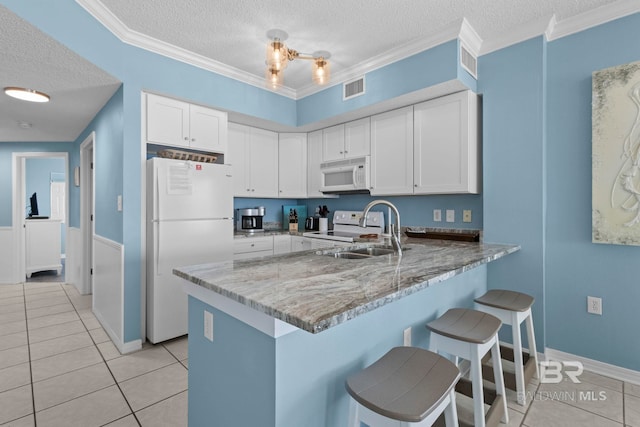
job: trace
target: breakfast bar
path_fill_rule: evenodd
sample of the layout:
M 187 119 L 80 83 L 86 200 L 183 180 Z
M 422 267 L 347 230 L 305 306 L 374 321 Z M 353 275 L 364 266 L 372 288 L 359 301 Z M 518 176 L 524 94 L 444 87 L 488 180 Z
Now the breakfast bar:
M 428 348 L 428 333 L 424 325 L 452 307 L 471 307 L 474 299 L 487 290 L 487 264 L 519 250 L 518 245 L 507 245 L 404 238 L 402 258 L 392 254 L 368 256 L 380 252 L 384 242 L 362 242 L 346 248 L 307 251 L 248 260 L 223 262 L 176 268 L 173 273 L 184 279 L 184 289 L 189 295 L 189 426 L 338 426 L 347 426 L 348 397 L 344 384 L 346 378 L 374 361 L 394 346 L 402 345 L 408 330 L 413 346 Z M 369 254 L 361 257 L 338 257 L 344 252 Z

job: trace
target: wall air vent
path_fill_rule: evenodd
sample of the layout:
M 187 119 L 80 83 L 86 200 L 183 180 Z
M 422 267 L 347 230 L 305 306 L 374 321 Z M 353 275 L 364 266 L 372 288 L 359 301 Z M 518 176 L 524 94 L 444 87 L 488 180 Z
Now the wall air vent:
M 470 52 L 461 44 L 460 47 L 460 62 L 463 68 L 466 70 L 477 80 L 477 58 Z
M 343 84 L 343 100 L 347 100 L 365 94 L 365 80 L 364 76 L 354 80 L 350 81 Z

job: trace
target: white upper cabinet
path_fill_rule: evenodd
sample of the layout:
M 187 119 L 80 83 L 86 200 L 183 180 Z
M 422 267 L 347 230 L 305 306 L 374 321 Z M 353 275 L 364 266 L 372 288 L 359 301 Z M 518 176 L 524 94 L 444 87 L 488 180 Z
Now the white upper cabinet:
M 152 94 L 146 94 L 146 139 L 149 143 L 216 153 L 225 153 L 227 149 L 227 114 L 216 110 Z
M 478 97 L 470 91 L 465 91 L 428 101 L 414 106 L 414 194 L 425 194 L 479 193 L 480 189 L 479 168 Z
M 346 123 L 345 125 L 345 137 L 344 141 L 345 153 L 345 158 L 353 158 L 365 156 L 370 154 L 370 118 L 367 117 L 362 119 Z
M 403 108 L 384 113 L 371 117 L 371 186 L 370 191 L 372 195 L 392 195 L 413 194 L 413 106 Z
M 324 129 L 322 137 L 322 161 L 329 161 L 360 157 L 365 156 L 370 154 L 370 118 L 367 117 L 362 119 Z
M 233 165 L 234 193 L 236 197 L 255 197 L 274 198 L 278 197 L 278 133 L 236 124 L 229 124 L 229 164 Z
M 339 125 L 328 128 L 322 130 L 322 160 L 325 161 L 339 160 L 344 158 L 344 124 Z
M 320 164 L 322 163 L 323 130 L 317 130 L 319 131 L 310 132 L 307 136 L 307 197 L 312 198 L 319 198 L 324 197 L 324 193 L 320 192 L 321 182 Z
M 304 133 L 279 133 L 278 161 L 279 167 L 279 197 L 284 198 L 307 198 L 307 135 Z

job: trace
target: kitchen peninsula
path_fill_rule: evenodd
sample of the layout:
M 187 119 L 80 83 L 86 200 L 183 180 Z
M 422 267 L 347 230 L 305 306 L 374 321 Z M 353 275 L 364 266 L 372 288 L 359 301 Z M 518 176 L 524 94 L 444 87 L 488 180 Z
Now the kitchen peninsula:
M 473 300 L 487 289 L 486 264 L 519 250 L 518 246 L 405 238 L 402 243 L 405 250 L 401 259 L 390 254 L 363 259 L 340 259 L 330 255 L 338 249 L 299 252 L 250 260 L 222 262 L 174 269 L 174 273 L 184 279 L 184 288 L 189 296 L 189 425 L 288 427 L 293 426 L 347 426 L 348 398 L 344 385 L 346 377 L 373 362 L 392 347 L 403 344 L 403 332 L 410 327 L 412 332 L 412 345 L 428 347 L 428 333 L 423 325 L 452 307 L 471 307 Z M 213 315 L 213 330 L 205 330 L 208 313 Z M 368 245 L 361 242 L 355 248 Z

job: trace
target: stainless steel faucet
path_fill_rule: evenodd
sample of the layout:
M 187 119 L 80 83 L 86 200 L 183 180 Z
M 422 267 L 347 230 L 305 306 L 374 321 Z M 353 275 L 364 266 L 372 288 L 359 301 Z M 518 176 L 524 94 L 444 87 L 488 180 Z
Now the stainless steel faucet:
M 398 256 L 402 256 L 402 251 L 399 234 L 400 232 L 400 215 L 398 209 L 391 202 L 384 200 L 375 200 L 371 202 L 364 208 L 362 216 L 358 224 L 362 227 L 367 227 L 367 216 L 372 207 L 378 205 L 385 205 L 392 209 L 395 215 L 395 228 L 391 221 L 389 217 L 389 227 L 391 235 L 392 246 L 393 246 Z

